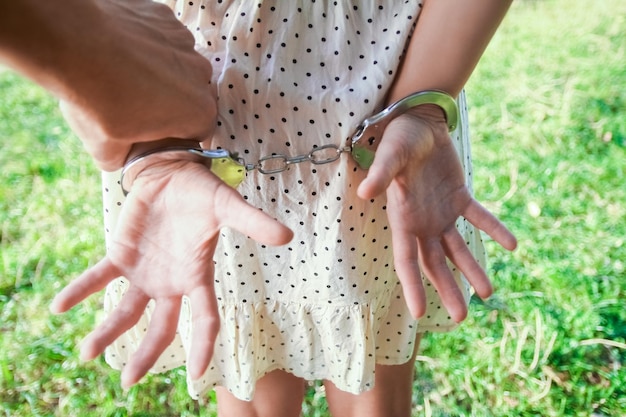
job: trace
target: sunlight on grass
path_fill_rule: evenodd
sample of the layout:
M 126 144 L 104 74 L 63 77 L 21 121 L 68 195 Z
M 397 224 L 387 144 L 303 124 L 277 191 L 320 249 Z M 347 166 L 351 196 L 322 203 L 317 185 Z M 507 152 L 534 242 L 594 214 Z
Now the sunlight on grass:
M 475 189 L 478 199 L 503 218 L 519 238 L 519 249 L 511 255 L 489 241 L 490 272 L 498 292 L 487 301 L 472 299 L 470 317 L 456 332 L 426 336 L 416 364 L 414 399 L 416 416 L 603 416 L 626 415 L 626 311 L 624 307 L 626 248 L 626 124 L 624 120 L 626 105 L 626 33 L 626 2 L 614 0 L 580 3 L 563 0 L 516 1 L 468 85 L 475 165 Z M 48 304 L 58 290 L 103 254 L 99 173 L 61 118 L 55 101 L 44 92 L 7 71 L 0 71 L 0 132 L 6 139 L 0 151 L 0 394 L 0 416 L 215 416 L 215 394 L 196 402 L 187 397 L 184 369 L 147 377 L 146 381 L 124 393 L 120 387 L 119 374 L 109 369 L 102 359 L 82 364 L 77 357 L 79 342 L 98 320 L 102 300 L 96 295 L 63 317 L 48 314 Z M 305 416 L 328 417 L 324 391 L 319 383 L 310 384 L 302 410 Z

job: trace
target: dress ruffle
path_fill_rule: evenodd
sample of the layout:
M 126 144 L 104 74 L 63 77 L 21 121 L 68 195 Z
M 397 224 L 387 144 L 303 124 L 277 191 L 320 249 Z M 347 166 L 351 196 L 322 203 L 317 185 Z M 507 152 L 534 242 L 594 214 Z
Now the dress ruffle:
M 191 397 L 198 398 L 216 386 L 225 386 L 236 398 L 250 401 L 254 395 L 255 382 L 269 372 L 280 369 L 307 380 L 328 380 L 343 391 L 358 395 L 374 386 L 374 370 L 377 363 L 391 365 L 404 363 L 411 358 L 417 333 L 428 331 L 450 331 L 456 324 L 439 325 L 440 320 L 432 316 L 447 315 L 440 306 L 427 310 L 425 325 L 413 320 L 401 331 L 382 325 L 390 316 L 409 316 L 399 283 L 379 299 L 387 301 L 378 305 L 334 305 L 324 306 L 274 301 L 255 304 L 251 303 L 219 304 L 221 326 L 216 341 L 215 355 L 203 377 L 194 381 L 188 378 L 188 390 Z M 160 357 L 150 372 L 160 373 L 186 364 L 190 348 L 192 329 L 191 309 L 186 298 L 182 304 L 181 319 L 175 340 Z M 105 357 L 108 364 L 115 369 L 121 369 L 143 339 L 149 324 L 153 306 L 152 301 L 139 323 L 123 335 L 107 349 Z M 115 307 L 129 285 L 123 278 L 109 285 L 105 299 L 105 309 L 109 311 Z M 471 290 L 462 276 L 456 274 L 467 300 Z M 393 350 L 385 346 L 385 342 L 393 340 Z M 426 285 L 427 291 L 435 291 Z
M 222 307 L 223 321 L 217 341 L 220 348 L 207 372 L 201 380 L 190 382 L 190 393 L 195 396 L 217 385 L 227 386 L 237 398 L 248 400 L 253 396 L 254 384 L 249 384 L 272 370 L 280 369 L 307 380 L 329 379 L 342 390 L 354 393 L 362 392 L 373 385 L 373 371 L 375 366 L 377 325 L 385 309 L 365 305 L 349 306 L 314 306 L 274 301 L 255 305 L 246 304 L 226 305 Z
M 217 337 L 215 354 L 208 369 L 201 379 L 187 382 L 190 395 L 196 398 L 216 386 L 225 386 L 239 399 L 250 400 L 254 394 L 254 382 L 270 371 L 281 369 L 308 380 L 330 379 L 339 389 L 356 394 L 371 388 L 374 382 L 374 368 L 377 361 L 405 362 L 411 357 L 412 345 L 417 327 L 413 325 L 413 331 L 405 336 L 409 343 L 398 343 L 404 348 L 391 357 L 386 351 L 383 358 L 378 358 L 376 341 L 380 322 L 389 310 L 389 304 L 380 306 L 365 305 L 321 306 L 273 301 L 255 304 L 249 303 L 221 304 L 219 308 L 221 327 Z M 152 309 L 151 304 L 138 324 L 114 343 L 106 352 L 106 362 L 114 368 L 120 369 L 133 351 L 137 349 L 146 331 Z M 190 347 L 186 341 L 191 340 L 192 325 L 190 320 L 181 320 L 176 339 L 151 370 L 156 373 L 184 365 L 187 359 L 178 353 L 183 348 L 187 357 Z M 110 287 L 111 292 L 118 293 L 116 297 L 107 297 L 106 309 L 115 308 L 115 301 L 127 286 L 126 280 L 121 279 Z M 189 305 L 186 300 L 183 306 L 182 318 L 190 314 Z M 391 294 L 381 297 L 391 300 Z

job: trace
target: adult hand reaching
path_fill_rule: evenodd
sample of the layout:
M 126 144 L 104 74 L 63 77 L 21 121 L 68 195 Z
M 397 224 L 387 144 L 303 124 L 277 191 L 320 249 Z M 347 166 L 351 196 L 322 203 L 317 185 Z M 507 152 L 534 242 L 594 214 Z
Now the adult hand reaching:
M 212 68 L 209 62 L 194 49 L 194 37 L 167 6 L 148 0 L 21 0 L 0 3 L 0 61 L 40 84 L 61 100 L 61 106 L 67 121 L 101 169 L 113 171 L 121 167 L 134 143 L 170 138 L 193 139 L 199 142 L 211 137 L 216 115 L 215 91 L 211 85 Z
M 113 280 L 123 275 L 130 283 L 128 291 L 112 314 L 87 337 L 81 349 L 83 359 L 93 359 L 103 352 L 105 348 L 139 320 L 150 300 L 155 299 L 155 307 L 147 333 L 139 348 L 122 371 L 122 386 L 129 387 L 146 374 L 175 336 L 183 296 L 188 296 L 192 313 L 193 337 L 188 364 L 190 375 L 193 379 L 199 378 L 208 366 L 219 327 L 219 319 L 213 284 L 213 257 L 221 227 L 231 227 L 264 244 L 279 245 L 287 243 L 292 238 L 292 231 L 258 209 L 247 204 L 238 192 L 225 184 L 201 164 L 185 161 L 169 161 L 153 165 L 143 170 L 136 180 L 122 210 L 117 228 L 107 256 L 72 282 L 57 295 L 51 306 L 52 311 L 58 313 L 66 311 L 90 295 L 102 289 Z
M 395 266 L 410 311 L 416 319 L 422 316 L 426 309 L 426 300 L 420 272 L 420 268 L 437 290 L 452 319 L 459 323 L 467 316 L 467 307 L 462 294 L 446 262 L 446 257 L 464 274 L 479 296 L 483 298 L 490 296 L 493 290 L 486 273 L 475 260 L 455 225 L 458 218 L 462 216 L 475 226 L 485 232 L 506 249 L 513 250 L 516 246 L 516 239 L 502 223 L 471 196 L 465 182 L 464 173 L 440 109 L 434 106 L 420 106 L 392 121 L 386 129 L 367 177 L 360 185 L 358 193 L 361 198 L 369 199 L 386 190 L 387 198 L 387 212 L 392 234 Z
M 150 0 L 107 0 L 98 5 L 104 12 L 95 21 L 106 28 L 104 40 L 97 44 L 101 50 L 94 50 L 88 62 L 79 62 L 73 70 L 72 91 L 62 97 L 61 108 L 66 119 L 101 168 L 110 171 L 118 169 L 125 160 L 132 144 L 166 138 L 193 139 L 200 142 L 210 137 L 214 127 L 216 113 L 215 92 L 210 84 L 212 72 L 211 64 L 194 49 L 194 37 L 184 25 L 179 22 L 168 7 Z M 90 30 L 100 36 L 101 32 Z

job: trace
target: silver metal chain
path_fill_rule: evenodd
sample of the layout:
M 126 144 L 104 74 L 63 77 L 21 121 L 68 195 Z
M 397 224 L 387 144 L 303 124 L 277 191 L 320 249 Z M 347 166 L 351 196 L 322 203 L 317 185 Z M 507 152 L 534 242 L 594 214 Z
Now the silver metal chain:
M 320 146 L 315 146 L 309 153 L 294 156 L 290 156 L 282 154 L 273 154 L 262 157 L 255 163 L 248 163 L 241 157 L 236 158 L 238 162 L 245 166 L 246 171 L 256 170 L 263 174 L 273 174 L 282 172 L 288 170 L 290 165 L 296 164 L 304 162 L 309 162 L 315 165 L 319 165 L 331 163 L 339 159 L 342 153 L 351 151 L 351 146 L 340 146 L 333 144 L 327 144 Z

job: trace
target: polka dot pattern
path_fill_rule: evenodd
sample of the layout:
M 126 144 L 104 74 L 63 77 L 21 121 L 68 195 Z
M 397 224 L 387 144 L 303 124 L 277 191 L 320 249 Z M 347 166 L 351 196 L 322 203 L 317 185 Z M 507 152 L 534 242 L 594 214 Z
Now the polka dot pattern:
M 393 266 L 391 234 L 386 217 L 385 197 L 364 201 L 358 198 L 355 190 L 366 173 L 358 169 L 347 154 L 329 165 L 296 164 L 283 174 L 267 175 L 251 172 L 237 191 L 251 204 L 269 213 L 294 230 L 294 239 L 283 247 L 267 247 L 228 229 L 224 229 L 215 256 L 215 285 L 222 321 L 213 360 L 203 378 L 189 383 L 189 392 L 195 398 L 216 385 L 225 386 L 240 399 L 251 399 L 256 380 L 271 370 L 282 369 L 307 379 L 328 379 L 347 392 L 359 393 L 372 387 L 375 363 L 396 364 L 409 360 L 417 332 L 450 330 L 454 325 L 431 285 L 425 280 L 429 304 L 425 318 L 417 322 L 410 318 Z M 218 95 L 218 122 L 214 138 L 205 147 L 231 149 L 250 162 L 271 153 L 302 154 L 317 146 L 330 143 L 342 145 L 363 118 L 380 109 L 397 69 L 407 39 L 422 8 L 418 2 L 365 1 L 361 2 L 305 0 L 273 1 L 216 1 L 169 1 L 173 10 L 195 35 L 198 50 L 212 62 Z M 190 309 L 185 301 L 177 338 L 154 366 L 155 372 L 184 364 L 191 339 Z M 137 347 L 152 313 L 150 305 L 141 322 L 108 348 L 106 358 L 113 367 L 120 368 Z M 105 228 L 109 239 L 123 202 L 118 173 L 104 175 Z M 471 185 L 470 157 L 464 94 L 460 95 L 461 123 L 453 137 Z M 484 255 L 479 233 L 463 219 L 456 224 L 481 263 Z M 108 287 L 105 302 L 107 311 L 115 307 L 127 287 L 123 278 Z M 469 287 L 458 271 L 453 271 L 469 300 Z

